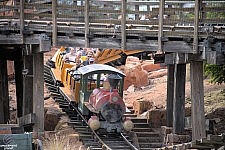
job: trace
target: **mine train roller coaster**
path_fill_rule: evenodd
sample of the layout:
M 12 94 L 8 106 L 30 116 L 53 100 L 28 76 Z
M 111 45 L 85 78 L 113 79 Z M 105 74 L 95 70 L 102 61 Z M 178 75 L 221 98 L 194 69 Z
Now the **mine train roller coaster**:
M 112 48 L 113 49 L 100 49 L 97 51 L 96 52 L 95 62 L 98 64 L 106 64 L 112 66 L 118 66 L 123 65 L 127 62 L 126 61 L 127 56 L 134 56 L 139 58 L 140 59 L 147 59 L 147 60 L 151 59 L 151 55 L 152 56 L 157 52 L 155 51 L 134 50 L 124 50 Z M 69 49 L 63 46 L 58 50 L 58 51 L 56 55 L 57 56 L 61 57 L 60 58 L 64 55 L 69 52 Z M 55 58 L 54 61 L 56 61 Z
M 114 67 L 108 65 L 102 64 L 93 64 L 84 66 L 79 68 L 75 71 L 70 70 L 75 64 L 66 63 L 62 61 L 62 56 L 60 53 L 56 53 L 54 57 L 50 60 L 49 60 L 52 65 L 51 72 L 55 85 L 59 86 L 59 89 L 62 95 L 64 95 L 70 99 L 71 103 L 75 104 L 75 105 L 79 111 L 84 117 L 88 123 L 89 127 L 93 130 L 104 129 L 108 132 L 116 132 L 120 133 L 124 130 L 127 131 L 131 131 L 133 128 L 133 123 L 129 117 L 123 117 L 125 113 L 130 111 L 127 109 L 123 100 L 123 92 L 124 80 L 125 74 L 119 70 Z M 47 78 L 44 82 L 48 83 Z

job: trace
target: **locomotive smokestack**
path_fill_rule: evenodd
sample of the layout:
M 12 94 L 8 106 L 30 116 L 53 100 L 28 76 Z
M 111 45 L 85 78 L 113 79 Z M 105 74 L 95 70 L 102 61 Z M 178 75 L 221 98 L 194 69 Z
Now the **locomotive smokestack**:
M 113 89 L 115 89 L 119 82 L 122 78 L 117 74 L 110 74 L 107 78 L 109 82 L 110 86 L 110 91 L 111 93 Z

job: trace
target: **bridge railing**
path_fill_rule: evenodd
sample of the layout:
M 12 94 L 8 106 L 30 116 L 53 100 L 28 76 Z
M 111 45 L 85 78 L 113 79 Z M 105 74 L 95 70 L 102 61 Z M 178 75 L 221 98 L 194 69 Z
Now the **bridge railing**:
M 54 26 L 55 24 L 58 37 L 66 35 L 71 39 L 75 36 L 86 37 L 86 40 L 90 40 L 94 38 L 109 38 L 112 40 L 118 40 L 121 44 L 119 47 L 126 48 L 127 46 L 122 44 L 123 43 L 128 40 L 135 39 L 142 42 L 150 39 L 158 41 L 158 39 L 167 40 L 168 38 L 178 40 L 185 38 L 192 42 L 194 38 L 197 39 L 212 36 L 223 39 L 225 38 L 225 6 L 225 1 L 213 0 L 215 1 L 210 1 L 202 0 L 200 4 L 193 0 L 182 1 L 166 0 L 163 4 L 158 1 L 147 1 L 125 0 L 57 0 L 56 8 L 53 8 L 52 0 L 10 0 L 6 1 L 0 2 L 0 29 L 2 33 L 7 34 L 7 32 L 21 32 L 28 34 L 45 32 L 52 36 Z M 56 23 L 52 18 L 54 13 L 56 13 Z M 197 10 L 198 15 L 194 15 Z M 133 40 L 134 43 L 138 41 Z M 197 4 L 199 7 L 196 9 Z M 56 12 L 52 11 L 55 9 Z

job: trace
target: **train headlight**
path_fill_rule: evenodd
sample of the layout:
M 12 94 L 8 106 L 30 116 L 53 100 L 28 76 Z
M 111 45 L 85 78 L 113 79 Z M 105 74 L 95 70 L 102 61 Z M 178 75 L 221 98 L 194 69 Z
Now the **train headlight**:
M 112 102 L 116 103 L 117 101 L 118 103 L 119 98 L 117 96 L 113 96 L 112 98 Z
M 124 130 L 129 131 L 131 131 L 133 129 L 134 125 L 132 121 L 130 120 L 128 120 L 124 122 L 123 126 Z

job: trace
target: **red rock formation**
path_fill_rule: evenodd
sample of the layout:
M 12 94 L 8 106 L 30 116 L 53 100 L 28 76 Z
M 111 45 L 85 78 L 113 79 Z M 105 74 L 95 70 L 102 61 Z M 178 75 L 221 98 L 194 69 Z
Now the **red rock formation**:
M 165 66 L 160 66 L 160 64 L 154 64 L 154 60 L 146 60 L 142 62 L 142 68 L 148 72 L 152 71 L 156 71 L 162 69 L 167 67 Z
M 126 75 L 124 84 L 124 88 L 125 90 L 130 86 L 133 84 L 134 84 L 134 87 L 137 88 L 148 85 L 149 82 L 148 77 L 148 72 L 142 69 L 141 64 L 138 58 L 131 56 L 129 56 L 126 61 L 126 64 L 124 68 L 124 72 Z

